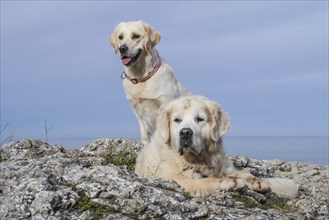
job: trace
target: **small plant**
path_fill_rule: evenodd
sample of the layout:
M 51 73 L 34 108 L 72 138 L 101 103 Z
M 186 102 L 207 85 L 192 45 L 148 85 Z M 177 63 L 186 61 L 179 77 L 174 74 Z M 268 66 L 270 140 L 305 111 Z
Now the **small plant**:
M 318 169 L 317 167 L 313 169 L 316 171 L 316 172 L 311 175 L 314 176 L 320 175 L 319 167 Z
M 45 133 L 46 143 L 48 143 L 48 134 L 54 127 L 53 126 L 49 128 L 48 129 L 47 120 L 45 120 Z
M 125 154 L 125 153 L 120 151 L 116 154 L 104 155 L 106 154 L 99 155 L 101 156 L 107 160 L 107 162 L 117 166 L 126 166 L 129 171 L 133 172 L 135 168 L 136 158 L 136 156 L 131 154 Z
M 186 198 L 184 199 L 190 200 L 194 197 L 188 192 L 184 191 L 183 194 L 183 196 Z
M 92 202 L 83 192 L 80 196 L 80 201 L 79 199 L 78 203 L 73 207 L 80 210 L 84 212 L 85 211 L 91 211 L 93 214 L 93 218 L 94 220 L 98 220 L 102 218 L 105 215 L 111 213 L 115 212 L 114 211 L 112 208 L 93 202 Z
M 267 201 L 263 204 L 258 203 L 251 199 L 247 197 L 245 197 L 241 195 L 233 195 L 233 198 L 238 201 L 243 203 L 247 208 L 258 208 L 266 210 L 269 209 L 274 209 L 279 210 L 283 212 L 292 212 L 294 211 L 292 207 L 291 206 L 287 204 L 288 200 L 289 199 L 283 198 L 275 198 L 277 199 Z
M 178 190 L 172 187 L 165 185 L 161 187 L 163 188 L 163 189 L 177 193 L 178 192 L 180 192 Z
M 14 137 L 15 131 L 16 130 L 12 130 L 9 135 L 6 135 L 4 139 L 3 137 L 6 131 L 9 126 L 9 123 L 8 123 L 3 126 L 2 125 L 0 120 L 0 146 L 1 146 L 7 143 L 12 141 Z M 0 118 L 1 120 L 1 116 L 0 114 Z
M 180 193 L 180 191 L 175 188 L 172 187 L 167 185 L 163 185 L 162 187 L 163 189 L 177 193 Z M 189 192 L 185 191 L 184 190 L 182 194 L 185 198 L 185 199 L 189 200 L 193 198 L 193 197 Z

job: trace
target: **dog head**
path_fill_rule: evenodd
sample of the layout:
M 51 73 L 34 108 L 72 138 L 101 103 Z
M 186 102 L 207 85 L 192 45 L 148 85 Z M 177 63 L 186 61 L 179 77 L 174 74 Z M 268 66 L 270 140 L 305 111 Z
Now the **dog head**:
M 160 112 L 158 122 L 158 127 L 160 134 L 164 141 L 181 155 L 187 155 L 191 154 L 196 155 L 201 155 L 203 151 L 207 151 L 210 153 L 216 150 L 215 147 L 222 137 L 227 131 L 229 127 L 229 119 L 225 112 L 223 112 L 219 105 L 215 102 L 211 101 L 204 97 L 198 96 L 184 96 L 170 103 L 161 109 Z
M 132 65 L 142 56 L 150 53 L 152 49 L 160 40 L 160 34 L 151 26 L 142 21 L 133 21 L 129 22 L 122 22 L 117 25 L 114 30 L 110 37 L 110 44 L 114 49 L 116 54 L 119 51 L 121 59 L 123 65 L 128 66 Z

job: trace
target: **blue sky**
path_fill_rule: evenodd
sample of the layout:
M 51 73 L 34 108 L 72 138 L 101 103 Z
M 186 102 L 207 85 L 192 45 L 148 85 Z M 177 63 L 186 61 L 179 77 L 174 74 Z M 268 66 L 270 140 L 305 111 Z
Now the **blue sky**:
M 162 2 L 137 1 L 1 1 L 1 125 L 10 124 L 2 138 L 15 129 L 15 139 L 26 138 L 45 138 L 44 121 L 47 120 L 48 126 L 53 128 L 48 135 L 52 139 L 111 137 L 139 137 L 139 130 L 137 122 L 124 93 L 120 76 L 123 70 L 122 64 L 109 44 L 109 37 L 116 24 L 122 21 L 143 20 L 155 27 L 161 34 L 161 40 L 157 47 L 160 53 L 173 68 L 178 79 L 189 88 L 192 93 L 206 96 L 219 102 L 231 118 L 231 128 L 228 135 L 235 136 L 255 136 L 328 135 L 328 1 L 202 1 Z

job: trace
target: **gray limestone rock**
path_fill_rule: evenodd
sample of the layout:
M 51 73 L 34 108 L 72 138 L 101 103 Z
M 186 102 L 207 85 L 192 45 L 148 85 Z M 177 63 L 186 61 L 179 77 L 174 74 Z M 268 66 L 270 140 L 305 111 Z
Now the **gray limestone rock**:
M 79 150 L 67 149 L 61 146 L 52 146 L 39 140 L 23 140 L 6 144 L 0 151 L 0 220 L 15 219 L 47 219 L 51 220 L 106 219 L 268 219 L 328 219 L 329 188 L 328 167 L 294 162 L 287 162 L 276 160 L 257 160 L 241 156 L 231 158 L 235 166 L 248 169 L 253 174 L 260 177 L 285 177 L 294 179 L 299 185 L 299 193 L 297 198 L 293 199 L 282 198 L 272 193 L 261 194 L 250 191 L 238 193 L 219 191 L 207 198 L 193 198 L 173 181 L 161 179 L 145 179 L 137 177 L 133 172 L 136 155 L 143 145 L 133 140 L 116 138 L 114 139 L 98 139 Z

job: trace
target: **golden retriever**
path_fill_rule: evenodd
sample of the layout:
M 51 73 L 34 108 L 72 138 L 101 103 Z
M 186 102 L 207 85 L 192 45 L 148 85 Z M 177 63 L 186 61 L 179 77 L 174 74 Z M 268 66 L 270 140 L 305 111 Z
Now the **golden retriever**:
M 211 101 L 206 98 L 198 96 L 184 96 L 171 102 L 162 108 L 159 115 L 157 128 L 150 143 L 145 146 L 138 155 L 136 163 L 135 173 L 141 177 L 149 178 L 149 177 L 170 179 L 175 181 L 183 187 L 190 195 L 205 197 L 217 190 L 231 190 L 238 191 L 248 188 L 255 191 L 264 192 L 271 190 L 279 194 L 294 197 L 297 193 L 297 186 L 292 180 L 279 178 L 263 179 L 258 178 L 243 170 L 238 172 L 234 167 L 232 163 L 226 155 L 222 143 L 222 137 L 229 128 L 229 120 L 227 115 L 216 102 Z
M 119 51 L 121 61 L 124 66 L 124 71 L 122 75 L 124 89 L 128 100 L 133 108 L 139 123 L 142 144 L 147 144 L 150 140 L 156 127 L 156 121 L 158 114 L 159 108 L 170 101 L 188 93 L 187 89 L 177 81 L 170 66 L 166 64 L 164 60 L 160 58 L 159 54 L 155 47 L 160 42 L 160 34 L 151 26 L 142 21 L 133 21 L 129 22 L 124 22 L 120 23 L 115 27 L 113 32 L 110 37 L 110 43 L 116 53 Z

